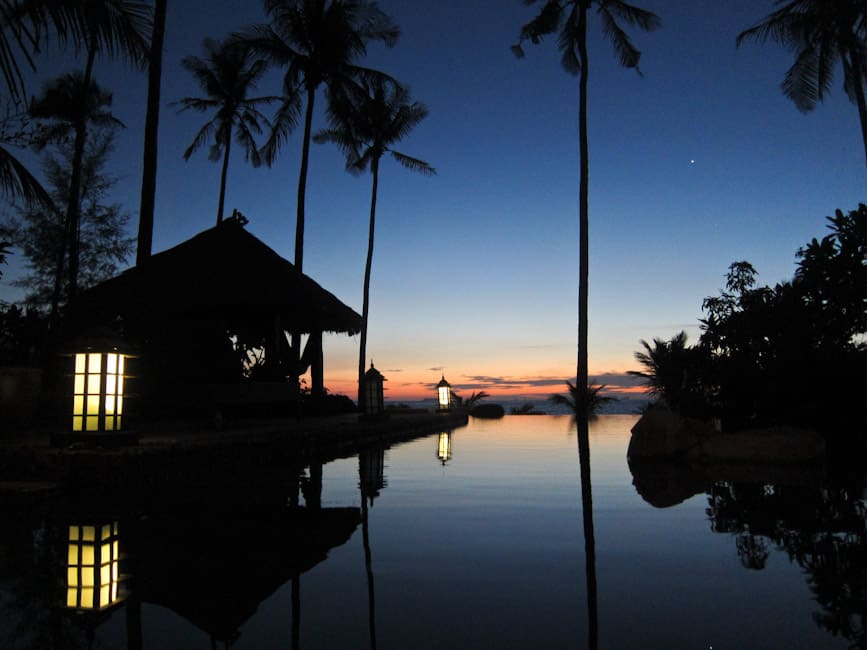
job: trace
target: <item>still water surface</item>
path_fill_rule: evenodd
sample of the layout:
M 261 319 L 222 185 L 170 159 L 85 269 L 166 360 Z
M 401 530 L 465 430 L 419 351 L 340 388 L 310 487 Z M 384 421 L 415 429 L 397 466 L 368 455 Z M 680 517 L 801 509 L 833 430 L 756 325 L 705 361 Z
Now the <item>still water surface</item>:
M 40 513 L 8 521 L 0 541 L 0 648 L 262 648 L 378 648 L 382 649 L 585 648 L 588 644 L 588 606 L 577 447 L 574 427 L 567 416 L 508 416 L 500 421 L 470 420 L 468 427 L 323 465 L 297 469 L 289 489 L 255 504 L 158 506 L 105 516 L 95 507 Z M 723 469 L 702 476 L 663 466 L 632 474 L 625 457 L 634 416 L 602 416 L 590 427 L 600 648 L 835 648 L 864 643 L 863 618 L 867 590 L 865 512 L 859 487 L 833 486 L 808 473 L 746 473 Z

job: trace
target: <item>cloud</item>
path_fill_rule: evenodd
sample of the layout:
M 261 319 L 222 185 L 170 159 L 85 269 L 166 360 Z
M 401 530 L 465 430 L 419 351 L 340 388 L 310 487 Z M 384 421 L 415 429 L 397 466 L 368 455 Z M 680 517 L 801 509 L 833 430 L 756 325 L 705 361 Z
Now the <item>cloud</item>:
M 403 369 L 398 368 L 396 369 L 387 369 L 386 372 L 391 373 L 396 373 L 403 372 Z
M 444 367 L 432 367 L 427 369 L 428 371 L 437 372 L 442 372 L 444 369 Z

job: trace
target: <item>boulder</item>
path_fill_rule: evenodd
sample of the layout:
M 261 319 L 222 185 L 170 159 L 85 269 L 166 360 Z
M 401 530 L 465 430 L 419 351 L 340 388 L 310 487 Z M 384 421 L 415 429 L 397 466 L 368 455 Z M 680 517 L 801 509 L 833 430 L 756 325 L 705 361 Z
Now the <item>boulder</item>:
M 504 409 L 501 405 L 489 403 L 490 404 L 478 404 L 471 409 L 470 415 L 477 418 L 496 419 L 503 417 L 505 413 Z
M 825 442 L 823 437 L 816 432 L 788 427 L 771 427 L 769 428 L 746 430 L 734 433 L 718 435 L 702 440 L 700 444 L 689 451 L 689 456 L 697 460 L 707 460 L 715 462 L 760 463 L 805 463 L 823 458 L 825 453 Z
M 705 439 L 714 435 L 715 431 L 711 424 L 694 419 L 681 416 L 661 407 L 650 407 L 631 429 L 632 434 L 627 453 L 627 458 L 668 458 L 686 453 L 697 446 Z

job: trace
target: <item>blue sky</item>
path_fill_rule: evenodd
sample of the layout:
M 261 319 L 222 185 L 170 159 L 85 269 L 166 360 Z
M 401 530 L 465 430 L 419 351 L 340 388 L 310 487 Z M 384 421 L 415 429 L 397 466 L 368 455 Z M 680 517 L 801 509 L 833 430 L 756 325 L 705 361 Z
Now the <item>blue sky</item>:
M 390 161 L 382 166 L 371 296 L 369 354 L 386 376 L 392 395 L 423 395 L 442 370 L 453 384 L 488 390 L 506 384 L 515 392 L 556 389 L 575 372 L 577 298 L 577 80 L 561 69 L 554 40 L 527 47 L 527 58 L 518 61 L 508 49 L 534 12 L 517 0 L 419 2 L 388 0 L 379 3 L 403 29 L 395 49 L 373 46 L 365 63 L 388 72 L 410 85 L 413 97 L 429 105 L 430 115 L 401 145 L 402 152 L 428 160 L 439 172 L 432 178 L 412 174 Z M 824 216 L 858 206 L 867 179 L 856 109 L 844 96 L 839 77 L 828 100 L 809 115 L 800 114 L 778 87 L 792 56 L 775 45 L 735 47 L 735 36 L 772 10 L 771 1 L 740 0 L 712 3 L 655 0 L 640 3 L 663 18 L 660 31 L 633 36 L 642 53 L 642 77 L 619 67 L 595 20 L 590 26 L 591 286 L 590 373 L 616 384 L 617 374 L 633 367 L 639 339 L 667 338 L 685 327 L 695 341 L 702 298 L 718 291 L 729 263 L 746 258 L 759 270 L 761 282 L 774 283 L 792 275 L 796 249 L 825 230 Z M 202 151 L 185 164 L 181 155 L 203 120 L 198 114 L 177 115 L 168 103 L 200 92 L 179 60 L 202 52 L 201 41 L 265 19 L 255 2 L 229 8 L 170 0 L 165 52 L 154 251 L 163 250 L 214 224 L 220 168 Z M 313 146 L 308 188 L 304 271 L 360 312 L 371 178 L 349 176 L 334 146 Z M 236 154 L 230 168 L 226 208 L 239 208 L 251 220 L 247 228 L 291 261 L 300 137 L 296 133 L 271 169 L 253 169 Z M 99 64 L 96 77 L 115 94 L 115 114 L 127 124 L 111 164 L 121 178 L 116 197 L 137 218 L 146 77 L 119 64 Z M 356 366 L 357 339 L 331 337 L 326 344 L 326 384 L 349 393 Z M 277 93 L 279 76 L 275 72 L 260 83 L 261 94 Z M 55 60 L 43 60 L 41 75 L 64 69 Z M 0 299 L 15 298 L 6 276 L 0 283 Z

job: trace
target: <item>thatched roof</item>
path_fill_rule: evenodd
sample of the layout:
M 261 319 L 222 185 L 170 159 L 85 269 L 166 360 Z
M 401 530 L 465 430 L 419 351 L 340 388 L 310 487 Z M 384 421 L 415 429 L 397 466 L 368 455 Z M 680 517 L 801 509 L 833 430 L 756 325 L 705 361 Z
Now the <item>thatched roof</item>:
M 82 293 L 77 301 L 76 310 L 84 321 L 109 321 L 119 316 L 133 319 L 176 318 L 263 321 L 279 314 L 284 330 L 305 333 L 316 331 L 356 333 L 360 330 L 361 319 L 359 315 L 245 229 L 240 218 L 230 218 L 176 246 L 153 256 L 145 265 L 133 268 Z

